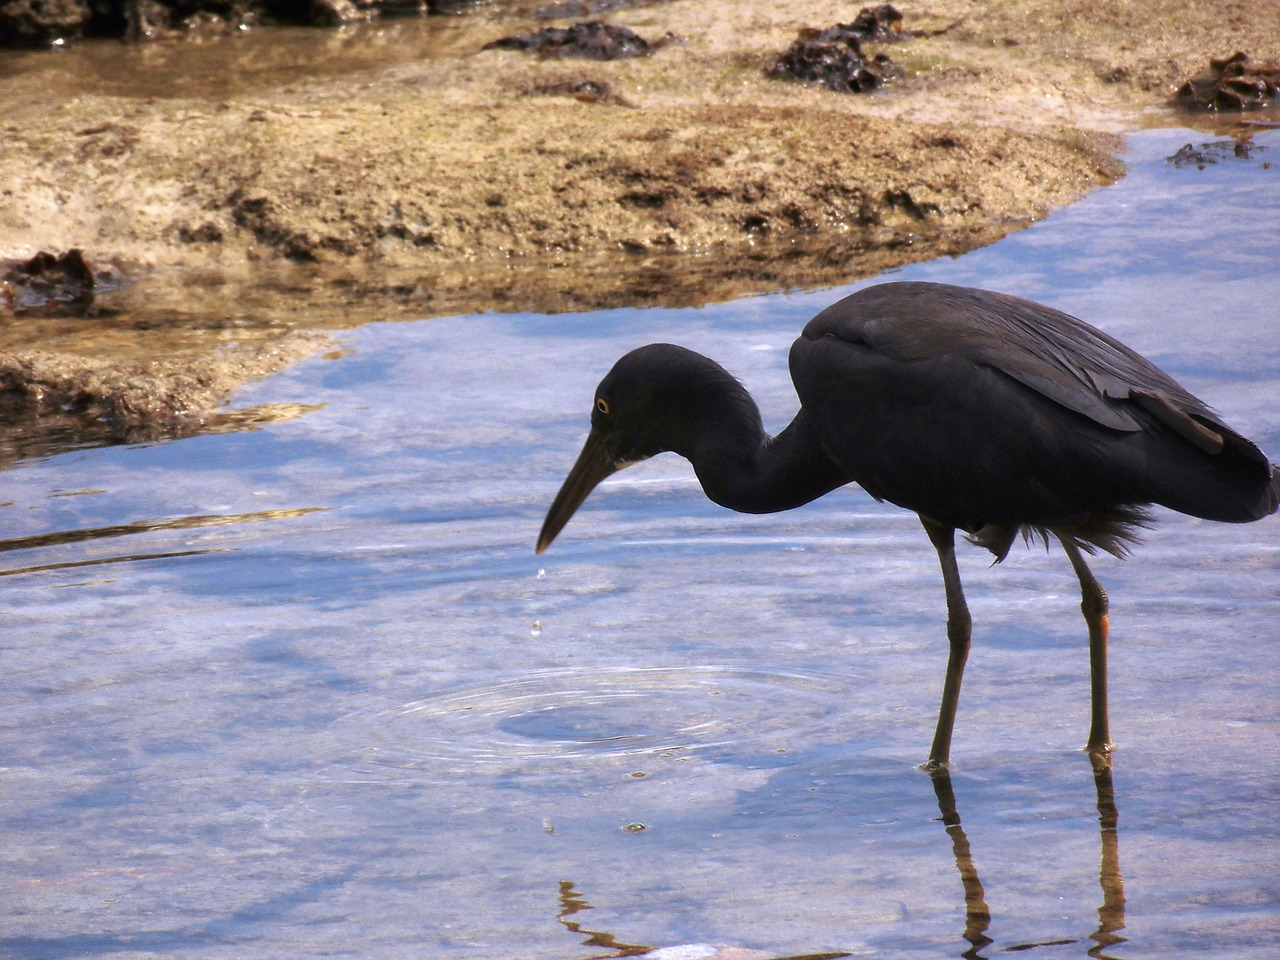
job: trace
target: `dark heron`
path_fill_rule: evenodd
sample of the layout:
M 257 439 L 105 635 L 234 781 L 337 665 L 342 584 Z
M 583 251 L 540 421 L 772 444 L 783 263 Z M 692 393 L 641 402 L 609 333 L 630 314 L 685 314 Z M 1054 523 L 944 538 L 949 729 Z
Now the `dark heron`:
M 652 343 L 622 357 L 595 391 L 590 436 L 547 514 L 536 548 L 544 552 L 598 482 L 630 464 L 669 450 L 689 459 L 708 498 L 737 512 L 766 513 L 794 508 L 854 481 L 872 496 L 917 512 L 940 560 L 945 590 L 950 651 L 940 710 L 927 766 L 945 769 L 972 626 L 954 553 L 957 529 L 1002 561 L 1016 538 L 1060 542 L 1080 582 L 1090 645 L 1092 713 L 1087 751 L 1104 758 L 1111 747 L 1107 706 L 1108 597 L 1083 558 L 1099 549 L 1123 558 L 1152 520 L 1151 503 L 1214 521 L 1249 522 L 1273 514 L 1280 499 L 1280 472 L 1262 452 L 1166 374 L 1111 337 L 1064 313 L 1013 296 L 933 283 L 903 282 L 868 287 L 830 306 L 810 321 L 792 347 L 788 364 L 802 408 L 777 438 L 765 434 L 757 406 L 739 382 L 714 361 L 679 346 Z

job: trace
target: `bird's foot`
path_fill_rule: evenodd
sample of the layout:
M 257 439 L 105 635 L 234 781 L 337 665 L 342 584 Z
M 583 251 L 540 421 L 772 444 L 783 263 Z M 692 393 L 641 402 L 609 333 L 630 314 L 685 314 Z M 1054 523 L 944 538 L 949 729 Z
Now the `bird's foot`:
M 1095 772 L 1111 770 L 1112 754 L 1115 744 L 1107 739 L 1097 743 L 1090 741 L 1083 749 L 1089 756 Z

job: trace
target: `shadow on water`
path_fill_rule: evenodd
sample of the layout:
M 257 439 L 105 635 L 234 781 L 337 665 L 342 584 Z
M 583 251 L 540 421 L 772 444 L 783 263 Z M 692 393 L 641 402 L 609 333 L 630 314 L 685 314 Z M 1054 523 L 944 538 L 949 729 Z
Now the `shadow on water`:
M 192 925 L 169 929 L 139 930 L 120 935 L 101 935 L 85 934 L 60 937 L 0 937 L 0 948 L 23 960 L 63 960 L 67 958 L 138 954 L 174 954 L 196 948 L 233 947 L 241 941 L 246 931 L 265 922 L 285 917 L 308 904 L 323 899 L 352 879 L 356 869 L 350 868 L 342 872 L 297 885 L 241 909 L 226 917 L 211 920 L 204 925 Z

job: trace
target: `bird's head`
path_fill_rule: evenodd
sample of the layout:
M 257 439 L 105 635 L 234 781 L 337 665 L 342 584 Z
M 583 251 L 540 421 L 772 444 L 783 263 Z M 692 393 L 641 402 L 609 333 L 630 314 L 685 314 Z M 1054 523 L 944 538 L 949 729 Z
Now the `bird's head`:
M 591 429 L 579 456 L 550 507 L 536 545 L 539 555 L 547 548 L 598 483 L 624 467 L 669 450 L 689 456 L 697 442 L 710 412 L 718 408 L 723 398 L 746 394 L 736 380 L 713 361 L 685 348 L 669 344 L 649 344 L 623 356 L 596 388 L 591 415 Z M 751 403 L 757 426 L 759 417 Z

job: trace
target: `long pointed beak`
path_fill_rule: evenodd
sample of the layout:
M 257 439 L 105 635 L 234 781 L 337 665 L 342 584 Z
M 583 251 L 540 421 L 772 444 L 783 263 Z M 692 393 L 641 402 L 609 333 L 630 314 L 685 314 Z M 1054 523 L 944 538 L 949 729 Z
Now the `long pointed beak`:
M 607 435 L 603 430 L 592 429 L 579 456 L 550 507 L 537 541 L 536 551 L 539 555 L 545 551 L 595 487 L 618 469 L 607 450 Z

